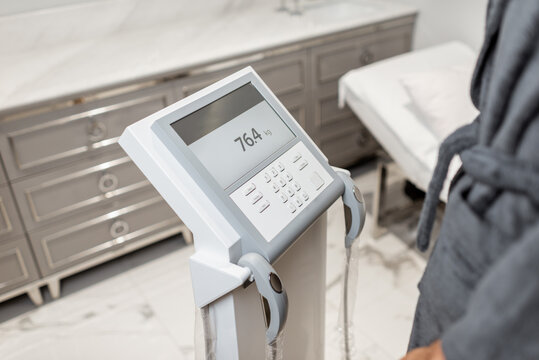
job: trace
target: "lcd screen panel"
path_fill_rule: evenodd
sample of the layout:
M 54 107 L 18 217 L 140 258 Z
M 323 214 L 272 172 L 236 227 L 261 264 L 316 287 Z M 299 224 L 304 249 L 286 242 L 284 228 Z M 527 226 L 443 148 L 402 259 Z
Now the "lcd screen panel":
M 199 160 L 222 187 L 226 189 L 240 178 L 296 137 L 295 135 L 252 84 L 247 84 L 187 116 L 171 124 L 173 128 Z

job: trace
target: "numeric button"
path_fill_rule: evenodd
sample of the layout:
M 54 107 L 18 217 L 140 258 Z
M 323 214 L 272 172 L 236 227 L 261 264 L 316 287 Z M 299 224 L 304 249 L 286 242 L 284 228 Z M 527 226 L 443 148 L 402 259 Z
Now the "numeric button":
M 293 186 L 296 191 L 300 191 L 301 189 L 301 185 L 299 183 L 295 182 L 294 181 Z
M 270 170 L 271 174 L 273 177 L 277 177 L 279 173 L 278 172 L 275 168 L 272 167 Z
M 279 196 L 282 202 L 285 203 L 287 202 L 288 198 L 284 193 L 280 193 Z
M 288 172 L 287 171 L 284 175 L 287 181 L 289 181 L 289 182 L 293 180 L 293 179 L 292 175 Z
M 302 200 L 297 197 L 293 199 L 294 204 L 299 207 L 301 207 L 303 204 Z
M 286 188 L 285 193 L 286 191 L 286 194 L 290 197 L 294 196 L 295 192 L 290 188 Z
M 282 187 L 284 187 L 287 183 L 281 176 L 278 180 L 279 185 Z
M 294 213 L 296 210 L 296 206 L 294 204 L 290 203 L 287 206 L 291 213 Z
M 284 165 L 280 162 L 275 166 L 277 166 L 277 170 L 281 172 L 285 170 L 285 169 Z
M 309 194 L 308 196 L 307 192 L 303 191 L 301 194 L 302 199 L 305 201 L 309 200 Z
M 278 184 L 274 182 L 273 184 L 272 182 L 272 188 L 275 193 L 279 192 L 280 188 Z
M 266 172 L 264 175 L 264 179 L 266 183 L 269 183 L 271 180 L 271 176 Z

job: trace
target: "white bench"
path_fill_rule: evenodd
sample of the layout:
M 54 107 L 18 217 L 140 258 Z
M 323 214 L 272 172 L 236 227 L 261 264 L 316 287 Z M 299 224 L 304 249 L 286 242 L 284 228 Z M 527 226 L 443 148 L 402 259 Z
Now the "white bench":
M 341 77 L 339 84 L 339 96 L 340 106 L 348 105 L 373 135 L 392 159 L 396 162 L 407 178 L 418 188 L 426 191 L 436 163 L 438 151 L 441 141 L 425 124 L 425 120 L 412 101 L 401 80 L 405 74 L 413 74 L 431 70 L 442 71 L 457 66 L 472 68 L 477 55 L 467 46 L 458 42 L 453 42 L 408 53 L 353 70 Z M 379 216 L 380 192 L 383 186 L 383 170 L 379 165 L 379 182 L 373 208 L 376 225 Z M 448 179 L 458 170 L 460 163 L 457 157 L 450 167 Z M 445 202 L 447 198 L 449 181 L 447 181 L 439 199 Z

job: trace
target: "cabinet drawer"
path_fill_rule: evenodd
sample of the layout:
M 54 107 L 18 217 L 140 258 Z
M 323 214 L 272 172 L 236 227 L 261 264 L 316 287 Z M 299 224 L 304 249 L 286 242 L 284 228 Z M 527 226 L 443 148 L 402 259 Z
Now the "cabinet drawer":
M 163 108 L 172 102 L 172 91 L 167 92 L 161 88 L 157 88 L 98 101 L 92 103 L 76 105 L 71 108 L 44 114 L 30 118 L 20 119 L 2 123 L 0 127 L 2 133 L 1 144 L 8 175 L 12 179 L 44 170 L 82 158 L 95 151 L 106 149 L 115 144 L 125 127 Z
M 0 295 L 17 287 L 38 279 L 38 272 L 33 259 L 27 240 L 23 237 L 0 243 Z
M 357 123 L 359 121 L 352 111 L 347 106 L 341 110 L 338 105 L 338 96 L 331 93 L 330 95 L 317 99 L 315 103 L 315 115 L 314 120 L 316 129 L 319 131 L 321 138 L 329 136 L 333 132 L 353 122 Z
M 307 73 L 306 56 L 306 52 L 302 51 L 287 55 L 283 55 L 258 62 L 251 65 L 277 97 L 281 98 L 285 95 L 297 92 L 303 91 L 307 88 L 306 81 Z
M 154 237 L 158 238 L 161 234 L 182 223 L 178 217 L 155 191 L 144 193 L 143 200 L 138 196 L 137 202 L 122 202 L 117 208 L 90 219 L 73 224 L 61 225 L 45 230 L 30 232 L 31 241 L 42 273 L 46 275 L 78 263 L 127 244 L 146 238 Z
M 6 184 L 1 186 L 0 187 L 0 241 L 4 240 L 23 233 L 22 225 L 16 208 L 15 203 L 8 185 Z
M 321 85 L 330 82 L 335 82 L 343 75 L 350 70 L 358 67 L 361 65 L 360 58 L 360 49 L 357 38 L 355 38 L 321 46 L 314 49 L 313 51 L 315 70 L 313 75 L 315 76 L 315 85 Z
M 355 126 L 345 130 L 345 132 L 328 139 L 322 140 L 320 148 L 326 156 L 332 166 L 345 167 L 349 166 L 364 158 L 368 157 L 374 154 L 374 152 L 378 145 L 370 133 L 359 123 Z
M 353 69 L 393 56 L 403 53 L 410 50 L 413 27 L 413 25 L 408 25 L 397 28 L 380 32 L 373 34 L 345 40 L 317 47 L 313 49 L 314 65 L 315 66 L 314 77 L 315 86 L 319 86 L 330 83 L 336 84 L 339 78 L 347 72 Z
M 101 202 L 108 201 L 122 195 L 151 185 L 140 171 L 130 160 L 123 151 L 117 151 L 93 160 L 87 160 L 74 166 L 32 177 L 13 184 L 13 188 L 28 231 L 41 226 L 91 208 Z
M 190 95 L 235 72 L 244 67 L 249 65 L 253 67 L 268 86 L 278 97 L 305 90 L 306 87 L 307 59 L 305 50 L 294 53 L 272 57 L 254 62 L 247 62 L 241 65 L 235 66 L 228 69 L 195 76 L 189 78 L 178 82 L 178 87 L 182 98 Z

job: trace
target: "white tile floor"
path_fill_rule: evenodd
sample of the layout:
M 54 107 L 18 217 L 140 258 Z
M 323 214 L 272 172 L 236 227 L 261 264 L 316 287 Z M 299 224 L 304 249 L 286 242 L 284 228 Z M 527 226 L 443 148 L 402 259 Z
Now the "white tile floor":
M 0 305 L 0 360 L 75 360 L 116 359 L 143 360 L 194 359 L 194 326 L 195 314 L 188 272 L 188 258 L 193 252 L 192 246 L 184 246 L 181 239 L 170 239 L 63 281 L 63 296 L 38 308 L 33 307 L 24 296 Z M 358 359 L 397 359 L 405 353 L 418 293 L 416 287 L 426 261 L 391 232 L 375 240 L 370 236 L 371 220 L 367 221 L 361 240 L 359 252 L 359 282 L 354 320 L 356 328 L 355 345 Z M 339 359 L 340 343 L 336 327 L 340 302 L 340 279 L 344 258 L 343 241 L 344 227 L 340 203 L 329 209 L 326 333 L 326 359 Z M 364 193 L 372 192 L 374 185 L 374 172 L 370 170 L 354 178 Z

